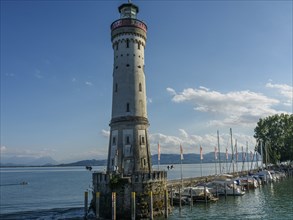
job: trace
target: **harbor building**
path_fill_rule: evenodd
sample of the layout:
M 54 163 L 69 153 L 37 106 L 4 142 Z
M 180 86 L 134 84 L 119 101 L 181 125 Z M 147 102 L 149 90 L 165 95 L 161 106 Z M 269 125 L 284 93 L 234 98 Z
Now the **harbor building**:
M 153 171 L 152 164 L 148 131 L 149 123 L 147 113 L 145 70 L 145 52 L 147 37 L 147 24 L 136 17 L 139 11 L 138 6 L 129 1 L 119 7 L 120 18 L 111 24 L 111 39 L 114 57 L 113 72 L 112 107 L 108 153 L 107 168 L 106 172 L 93 172 L 93 199 L 91 205 L 95 210 L 96 215 L 105 218 L 110 218 L 114 215 L 119 219 L 134 219 L 149 218 L 158 215 L 162 215 L 168 206 L 168 202 L 166 194 L 167 184 L 167 171 Z

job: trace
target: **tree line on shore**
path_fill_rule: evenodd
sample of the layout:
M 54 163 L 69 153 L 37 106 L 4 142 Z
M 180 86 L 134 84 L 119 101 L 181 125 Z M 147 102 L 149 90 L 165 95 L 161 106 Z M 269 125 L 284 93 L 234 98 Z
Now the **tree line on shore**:
M 256 151 L 260 153 L 263 152 L 263 161 L 269 163 L 276 164 L 280 162 L 293 161 L 293 114 L 277 114 L 259 119 L 256 127 L 254 130 L 255 133 L 254 136 L 256 138 L 258 145 L 257 143 Z

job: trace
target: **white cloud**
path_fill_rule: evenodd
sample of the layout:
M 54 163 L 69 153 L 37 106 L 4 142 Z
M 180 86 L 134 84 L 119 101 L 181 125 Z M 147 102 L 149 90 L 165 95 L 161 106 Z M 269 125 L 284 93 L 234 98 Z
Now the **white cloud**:
M 94 85 L 93 84 L 92 82 L 87 81 L 86 80 L 85 85 L 90 86 Z
M 152 98 L 147 98 L 147 103 L 150 103 L 148 104 L 152 103 Z
M 172 95 L 176 95 L 176 93 L 174 89 L 168 87 L 166 90 L 168 91 L 166 92 L 168 92 Z
M 103 137 L 109 138 L 110 136 L 110 132 L 111 131 L 102 129 L 101 134 Z
M 205 153 L 213 152 L 214 148 L 218 146 L 217 134 L 208 134 L 202 135 L 190 134 L 183 129 L 179 129 L 178 136 L 171 136 L 163 134 L 158 133 L 154 134 L 150 134 L 150 138 L 151 152 L 153 154 L 157 154 L 157 144 L 160 143 L 161 153 L 164 154 L 180 154 L 179 147 L 181 143 L 183 148 L 184 153 L 194 153 L 199 154 L 199 149 L 201 145 L 203 148 Z M 249 150 L 253 150 L 256 143 L 254 137 L 247 135 L 235 133 L 233 136 L 233 144 L 234 146 L 237 139 L 238 150 L 243 146 L 245 150 L 248 142 Z M 226 133 L 220 134 L 219 136 L 220 148 L 221 152 L 225 152 L 225 149 L 228 148 L 228 152 L 231 152 L 231 138 L 230 134 Z
M 1 146 L 0 151 L 1 154 L 5 152 L 7 148 L 5 147 L 7 146 Z
M 35 72 L 34 76 L 39 79 L 43 78 L 44 77 L 40 70 L 38 69 L 36 69 Z
M 26 148 L 27 149 L 23 148 L 19 149 L 20 148 L 15 148 L 3 146 L 1 146 L 1 156 L 8 157 L 31 157 L 36 158 L 45 157 L 47 156 L 54 157 L 56 153 L 56 150 L 53 148 L 42 148 L 38 150 L 34 150 Z
M 72 78 L 72 80 L 70 81 L 75 82 L 78 80 L 75 78 L 76 77 Z
M 83 151 L 77 154 L 69 155 L 69 158 L 71 159 L 65 159 L 65 161 L 69 162 L 73 162 L 82 160 L 86 160 L 97 159 L 95 160 L 103 159 L 107 159 L 108 150 L 108 146 L 107 146 L 103 148 L 90 149 L 85 151 Z
M 267 83 L 266 86 L 268 88 L 276 89 L 279 93 L 280 94 L 284 97 L 286 98 L 286 100 L 283 104 L 288 106 L 292 106 L 293 92 L 293 87 L 286 84 L 272 84 L 271 81 Z
M 180 135 L 181 137 L 185 138 L 185 139 L 189 137 L 187 133 L 184 129 L 179 129 Z
M 224 119 L 210 121 L 209 124 L 212 125 L 216 124 L 219 125 L 236 125 L 240 123 L 243 125 L 255 125 L 259 118 L 274 114 L 280 113 L 272 107 L 280 102 L 276 99 L 269 98 L 262 94 L 249 91 L 234 91 L 226 93 L 221 93 L 217 91 L 211 91 L 210 89 L 203 87 L 198 88 L 200 89 L 188 88 L 183 90 L 182 92 L 178 93 L 172 88 L 167 88 L 167 91 L 173 96 L 172 101 L 176 103 L 180 103 L 187 102 L 191 103 L 195 106 L 194 110 L 201 112 L 209 113 L 215 115 L 218 117 L 224 117 Z

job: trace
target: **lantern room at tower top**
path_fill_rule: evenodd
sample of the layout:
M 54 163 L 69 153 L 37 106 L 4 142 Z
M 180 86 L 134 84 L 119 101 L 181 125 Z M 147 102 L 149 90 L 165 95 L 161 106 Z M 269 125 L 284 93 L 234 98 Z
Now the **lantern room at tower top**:
M 139 7 L 131 3 L 125 3 L 127 4 L 123 4 L 118 8 L 120 13 L 120 19 L 119 19 L 115 21 L 111 24 L 111 29 L 113 32 L 116 28 L 123 27 L 136 27 L 141 29 L 146 32 L 147 30 L 147 25 L 143 22 L 137 19 L 137 14 L 139 11 Z

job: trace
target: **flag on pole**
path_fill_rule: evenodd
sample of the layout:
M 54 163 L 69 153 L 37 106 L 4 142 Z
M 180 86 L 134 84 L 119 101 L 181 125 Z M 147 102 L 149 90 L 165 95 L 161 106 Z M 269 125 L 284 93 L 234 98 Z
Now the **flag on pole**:
M 158 141 L 158 161 L 160 161 L 160 145 Z
M 183 157 L 183 149 L 181 143 L 180 145 L 180 150 L 181 160 L 185 159 Z
M 226 148 L 226 160 L 228 160 L 228 148 Z
M 215 160 L 217 160 L 217 147 L 215 147 Z
M 202 146 L 200 146 L 200 159 L 203 160 L 203 157 Z

